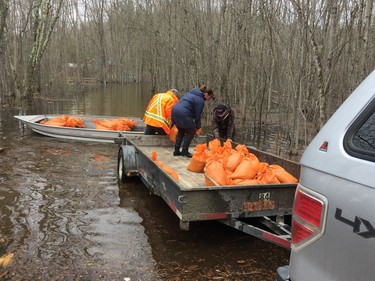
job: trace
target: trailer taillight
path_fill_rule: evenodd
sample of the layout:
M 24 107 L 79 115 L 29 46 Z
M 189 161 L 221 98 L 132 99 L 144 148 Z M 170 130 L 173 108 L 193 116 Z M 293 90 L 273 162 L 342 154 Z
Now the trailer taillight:
M 299 185 L 296 191 L 295 199 L 294 203 L 292 227 L 292 249 L 297 250 L 315 241 L 320 238 L 323 234 L 324 230 L 324 222 L 326 213 L 327 205 L 327 200 L 321 195 L 311 191 L 306 190 Z

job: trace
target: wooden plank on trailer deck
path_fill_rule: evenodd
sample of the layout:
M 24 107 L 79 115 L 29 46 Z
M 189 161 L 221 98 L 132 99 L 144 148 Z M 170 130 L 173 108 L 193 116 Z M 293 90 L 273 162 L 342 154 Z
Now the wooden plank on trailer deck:
M 204 173 L 195 173 L 187 170 L 188 163 L 189 164 L 191 159 L 186 157 L 178 156 L 173 156 L 174 147 L 145 146 L 141 146 L 140 148 L 144 154 L 150 158 L 152 151 L 155 151 L 157 155 L 157 159 L 176 171 L 179 176 L 179 182 L 178 182 L 181 187 L 186 189 L 190 189 L 198 187 L 205 187 Z M 194 147 L 189 149 L 193 151 Z

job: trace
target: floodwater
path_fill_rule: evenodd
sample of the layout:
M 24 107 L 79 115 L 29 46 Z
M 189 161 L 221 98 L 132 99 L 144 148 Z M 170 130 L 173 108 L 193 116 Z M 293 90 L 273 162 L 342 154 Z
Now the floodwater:
M 60 140 L 38 135 L 20 125 L 12 116 L 21 113 L 26 114 L 49 113 L 81 113 L 102 115 L 141 116 L 150 96 L 146 89 L 137 89 L 135 94 L 121 88 L 92 92 L 88 95 L 67 101 L 40 103 L 33 110 L 23 111 L 1 110 L 0 127 L 0 158 L 0 280 L 117 280 L 121 281 L 150 280 L 274 280 L 277 266 L 288 264 L 289 251 L 243 233 L 214 221 L 191 223 L 189 231 L 180 231 L 177 217 L 160 197 L 151 194 L 139 179 L 126 184 L 119 184 L 116 177 L 117 145 L 88 143 Z M 1 265 L 2 261 L 9 261 Z

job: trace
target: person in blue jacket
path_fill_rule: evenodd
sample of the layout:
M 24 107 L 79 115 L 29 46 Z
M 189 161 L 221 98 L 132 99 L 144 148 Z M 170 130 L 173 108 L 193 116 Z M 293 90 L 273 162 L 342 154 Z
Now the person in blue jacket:
M 203 85 L 199 88 L 195 88 L 186 94 L 176 103 L 172 109 L 172 123 L 176 125 L 178 132 L 177 137 L 176 135 L 175 149 L 173 153 L 174 156 L 180 156 L 180 155 L 191 158 L 193 154 L 190 154 L 188 150 L 191 142 L 195 135 L 197 130 L 201 128 L 201 115 L 206 101 L 212 98 L 214 99 L 214 95 L 213 90 Z M 182 151 L 180 151 L 181 145 L 182 147 Z

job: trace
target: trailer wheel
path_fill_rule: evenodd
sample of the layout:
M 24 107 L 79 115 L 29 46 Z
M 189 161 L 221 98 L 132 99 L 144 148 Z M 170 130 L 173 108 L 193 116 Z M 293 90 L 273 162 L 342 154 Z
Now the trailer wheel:
M 124 163 L 124 159 L 122 151 L 122 149 L 119 150 L 118 159 L 118 181 L 122 183 L 125 183 L 127 180 Z
M 179 224 L 179 226 L 181 230 L 186 231 L 190 230 L 189 229 L 189 221 L 181 221 L 180 219 Z
M 138 177 L 138 172 L 137 157 L 135 147 L 131 145 L 122 145 L 119 150 L 118 155 L 117 171 L 118 181 L 120 183 L 125 183 L 130 181 L 136 177 L 137 175 Z

